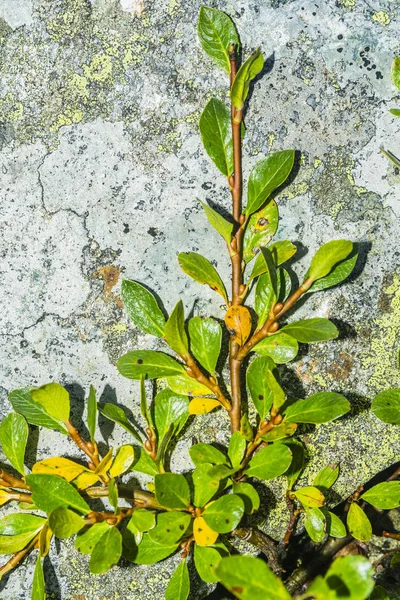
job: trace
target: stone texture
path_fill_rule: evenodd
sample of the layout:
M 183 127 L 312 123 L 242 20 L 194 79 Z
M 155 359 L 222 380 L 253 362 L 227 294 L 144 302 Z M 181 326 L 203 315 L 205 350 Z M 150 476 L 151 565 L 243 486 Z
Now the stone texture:
M 71 388 L 76 424 L 82 417 L 84 396 L 92 382 L 103 400 L 116 401 L 138 414 L 138 387 L 117 375 L 114 361 L 132 347 L 160 347 L 160 343 L 136 330 L 125 317 L 118 294 L 121 275 L 144 282 L 161 296 L 168 311 L 181 296 L 187 309 L 198 314 L 224 316 L 217 296 L 181 274 L 175 257 L 180 250 L 200 251 L 213 259 L 223 277 L 230 275 L 222 244 L 210 230 L 195 197 L 229 208 L 224 179 L 218 175 L 202 148 L 196 123 L 209 95 L 225 98 L 224 78 L 203 54 L 195 37 L 199 2 L 184 0 L 5 0 L 0 1 L 1 84 L 0 129 L 2 188 L 0 245 L 3 292 L 1 306 L 1 416 L 9 411 L 7 392 L 15 387 L 58 381 Z M 232 2 L 219 0 L 211 3 L 235 17 L 246 53 L 259 44 L 268 59 L 268 72 L 256 83 L 246 118 L 245 173 L 267 152 L 294 146 L 299 152 L 299 172 L 278 198 L 282 220 L 277 238 L 298 242 L 300 258 L 293 268 L 301 275 L 319 243 L 344 236 L 361 243 L 362 264 L 349 284 L 311 297 L 299 310 L 299 316 L 328 316 L 339 321 L 341 340 L 304 349 L 299 359 L 281 371 L 293 396 L 327 389 L 345 393 L 352 402 L 354 412 L 340 423 L 301 431 L 311 459 L 303 481 L 308 481 L 327 462 L 341 462 L 342 472 L 333 503 L 377 472 L 399 459 L 400 443 L 393 428 L 379 423 L 366 411 L 375 392 L 400 385 L 397 354 L 400 325 L 400 301 L 398 172 L 379 151 L 382 146 L 397 152 L 400 124 L 387 110 L 395 104 L 395 91 L 388 76 L 392 59 L 399 51 L 397 1 L 381 0 L 374 8 L 360 0 L 291 1 L 261 0 Z M 45 564 L 50 599 L 125 600 L 160 598 L 177 557 L 151 568 L 124 565 L 101 577 L 89 577 L 86 559 L 71 552 L 70 544 L 57 544 Z M 187 450 L 193 437 L 227 442 L 227 419 L 213 415 L 199 418 L 177 446 L 172 465 L 183 472 L 187 467 Z M 279 505 L 284 484 L 264 487 L 263 528 L 278 537 L 288 518 Z M 0 584 L 0 600 L 21 600 L 29 597 L 34 557 Z M 50 451 L 76 455 L 71 443 L 50 432 L 42 432 L 36 453 L 40 459 Z M 115 445 L 130 438 L 101 422 L 103 439 Z M 191 599 L 204 597 L 205 589 L 197 581 Z M 30 467 L 35 459 L 34 451 L 27 458 Z

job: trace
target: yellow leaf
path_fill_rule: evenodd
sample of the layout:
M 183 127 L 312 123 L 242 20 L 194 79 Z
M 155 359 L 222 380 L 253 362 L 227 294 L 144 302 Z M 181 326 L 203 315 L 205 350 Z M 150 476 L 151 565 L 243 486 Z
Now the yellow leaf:
M 199 546 L 209 546 L 215 543 L 219 535 L 218 533 L 214 531 L 208 526 L 203 517 L 195 517 L 193 525 L 193 533 L 195 541 Z
M 8 493 L 10 492 L 5 489 L 0 489 L 0 506 L 1 506 L 8 502 L 11 498 L 10 494 Z
M 42 474 L 57 475 L 69 482 L 76 478 L 82 473 L 89 470 L 87 468 L 69 459 L 61 457 L 53 457 L 41 461 L 35 464 L 32 469 L 32 473 L 37 474 Z
M 41 531 L 39 537 L 39 547 L 40 557 L 46 557 L 50 549 L 50 545 L 53 534 L 47 522 L 46 522 Z
M 112 447 L 109 451 L 101 461 L 97 467 L 95 471 L 95 473 L 101 476 L 102 475 L 106 475 L 107 472 L 111 466 L 111 465 L 113 461 L 113 449 Z
M 156 492 L 155 491 L 155 486 L 153 482 L 147 482 L 147 485 L 146 483 L 148 490 L 152 493 Z
M 239 345 L 243 346 L 250 334 L 252 325 L 251 315 L 248 309 L 243 306 L 231 306 L 225 314 L 225 323 L 230 334 Z
M 132 446 L 128 445 L 124 445 L 118 449 L 116 456 L 109 471 L 111 477 L 114 478 L 120 475 L 129 469 L 134 460 L 134 451 Z
M 100 478 L 99 475 L 94 473 L 95 472 L 88 471 L 80 474 L 73 482 L 76 487 L 81 490 L 88 488 L 88 487 L 93 485 L 98 482 Z
M 189 414 L 193 414 L 196 415 L 201 414 L 205 414 L 210 412 L 221 404 L 217 400 L 213 399 L 205 398 L 195 398 L 190 401 L 188 409 Z

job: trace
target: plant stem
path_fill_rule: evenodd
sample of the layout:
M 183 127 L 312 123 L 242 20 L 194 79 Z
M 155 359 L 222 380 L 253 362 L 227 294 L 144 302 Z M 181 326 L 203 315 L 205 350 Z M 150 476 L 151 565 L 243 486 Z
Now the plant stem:
M 187 373 L 194 378 L 200 383 L 210 389 L 211 392 L 215 395 L 217 399 L 226 410 L 231 411 L 231 404 L 227 398 L 226 398 L 217 382 L 213 377 L 209 378 L 204 375 L 193 358 L 189 354 L 184 356 L 182 354 L 181 357 L 185 362 L 188 368 Z
M 157 501 L 152 494 L 139 490 L 134 490 L 130 489 L 125 486 L 118 486 L 118 493 L 119 497 L 134 501 L 134 503 L 146 508 L 165 509 Z M 83 491 L 90 497 L 93 498 L 108 497 L 108 486 L 97 486 L 95 487 L 91 487 Z
M 293 500 L 291 499 L 288 491 L 286 494 L 286 503 L 290 514 L 290 518 L 288 526 L 283 539 L 280 545 L 284 547 L 289 543 L 290 539 L 295 527 L 299 516 L 301 511 L 296 509 Z
M 4 566 L 0 568 L 0 579 L 2 579 L 5 575 L 16 567 L 34 547 L 37 543 L 39 539 L 39 534 L 34 537 L 32 541 L 22 550 L 16 553 Z
M 256 528 L 241 528 L 233 531 L 232 534 L 236 537 L 240 538 L 257 547 L 267 558 L 268 564 L 275 574 L 279 575 L 282 572 L 282 568 L 279 562 L 278 554 L 278 550 L 274 541 L 268 536 Z
M 23 480 L 8 473 L 4 470 L 0 468 L 0 483 L 2 480 L 5 484 L 5 487 L 10 487 L 20 489 L 30 490 L 30 488 Z
M 90 448 L 80 435 L 76 428 L 72 424 L 69 420 L 64 423 L 68 431 L 68 432 L 72 439 L 83 452 L 87 455 L 94 466 L 98 466 L 100 462 L 99 457 L 95 450 L 93 452 Z
M 111 512 L 102 511 L 104 512 L 96 512 L 94 511 L 88 514 L 84 521 L 88 524 L 93 524 L 105 521 L 109 524 L 114 526 L 121 522 L 124 519 L 132 515 L 135 509 L 134 507 L 129 509 L 121 509 L 118 514 Z

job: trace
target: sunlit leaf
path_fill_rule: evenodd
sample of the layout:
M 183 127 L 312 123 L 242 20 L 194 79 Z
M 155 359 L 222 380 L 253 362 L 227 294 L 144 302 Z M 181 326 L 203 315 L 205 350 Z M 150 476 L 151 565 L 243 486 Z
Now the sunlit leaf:
M 210 412 L 216 408 L 221 406 L 220 402 L 217 400 L 206 398 L 195 398 L 190 401 L 188 409 L 189 414 L 198 415 L 202 414 L 206 414 Z
M 203 318 L 196 316 L 189 320 L 188 326 L 190 341 L 190 348 L 193 355 L 208 372 L 214 375 L 216 366 L 221 349 L 222 331 L 220 324 L 215 320 L 211 318 Z
M 97 409 L 96 392 L 95 388 L 91 384 L 87 403 L 87 424 L 90 437 L 92 443 L 94 442 L 96 429 L 97 417 Z
M 224 320 L 229 333 L 237 343 L 241 346 L 246 342 L 251 332 L 252 323 L 250 311 L 245 306 L 231 306 L 225 314 Z
M 294 359 L 298 352 L 298 343 L 293 337 L 283 332 L 277 332 L 279 333 L 266 337 L 253 348 L 256 353 L 262 356 L 269 356 L 278 364 L 284 364 Z
M 106 572 L 114 565 L 118 563 L 122 553 L 122 535 L 116 527 L 112 527 L 105 531 L 96 544 L 93 550 L 90 560 L 89 566 L 91 574 L 101 574 Z
M 340 333 L 334 324 L 330 320 L 322 318 L 314 318 L 312 319 L 306 319 L 301 321 L 290 323 L 282 328 L 283 331 L 302 343 L 308 343 L 325 341 L 337 338 Z
M 130 445 L 124 445 L 119 448 L 114 459 L 109 471 L 110 477 L 114 478 L 122 474 L 128 470 L 131 466 L 134 460 L 134 448 Z
M 169 355 L 161 352 L 150 350 L 136 350 L 127 353 L 118 359 L 117 363 L 117 367 L 121 375 L 129 379 L 139 380 L 141 376 L 146 376 L 150 379 L 154 379 L 174 375 L 180 375 L 183 371 L 183 367 Z
M 116 423 L 122 427 L 132 435 L 137 441 L 142 442 L 142 438 L 128 419 L 125 412 L 122 408 L 110 403 L 106 403 L 99 406 L 99 411 L 103 416 Z
M 24 464 L 24 459 L 25 453 L 29 430 L 27 423 L 24 417 L 18 413 L 12 412 L 7 415 L 0 424 L 0 443 L 4 453 L 11 464 L 17 471 L 23 475 L 25 471 Z
M 274 443 L 263 448 L 253 456 L 244 472 L 250 477 L 257 477 L 264 480 L 272 479 L 281 475 L 288 469 L 292 459 L 292 455 L 288 446 L 280 443 Z
M 366 542 L 370 540 L 372 536 L 372 527 L 370 522 L 368 518 L 365 513 L 359 505 L 353 502 L 350 506 L 347 516 L 347 527 L 350 535 L 352 535 L 355 539 Z
M 195 517 L 193 524 L 193 533 L 196 544 L 202 547 L 209 546 L 213 545 L 216 541 L 218 539 L 219 533 L 215 531 L 208 525 L 203 517 Z
M 164 335 L 165 339 L 171 348 L 178 354 L 183 356 L 187 356 L 189 352 L 188 347 L 188 340 L 185 329 L 184 310 L 182 300 L 179 300 L 168 320 L 165 326 Z
M 400 481 L 389 481 L 387 482 L 383 482 L 374 486 L 361 495 L 360 499 L 362 499 L 375 507 L 375 508 L 388 510 L 400 507 Z
M 371 405 L 371 409 L 375 416 L 384 422 L 399 425 L 400 423 L 400 388 L 396 388 L 383 391 L 377 394 L 373 400 Z
M 75 548 L 80 552 L 84 554 L 91 554 L 94 548 L 98 542 L 105 532 L 109 530 L 111 526 L 105 521 L 101 521 L 103 522 L 96 523 L 87 528 L 78 532 L 75 542 Z
M 234 24 L 231 18 L 225 13 L 216 9 L 202 6 L 199 13 L 198 32 L 200 42 L 203 49 L 215 62 L 219 66 L 229 73 L 230 71 L 229 49 L 232 44 L 236 46 L 236 50 L 240 48 L 240 41 Z
M 51 457 L 38 462 L 33 465 L 32 470 L 32 474 L 38 474 L 57 475 L 69 482 L 73 480 L 81 474 L 88 471 L 86 467 L 71 460 L 63 457 Z
M 233 148 L 231 128 L 231 116 L 229 108 L 226 104 L 215 98 L 211 98 L 205 107 L 201 115 L 199 122 L 200 133 L 205 150 L 219 170 L 227 177 L 231 175 L 233 171 Z M 232 226 L 228 222 L 224 220 L 228 225 L 223 224 L 224 237 L 229 244 L 230 241 L 229 225 L 232 232 Z M 215 217 L 211 214 L 213 219 Z M 217 231 L 220 232 L 216 227 Z
M 176 511 L 172 511 L 168 512 L 160 513 L 157 516 L 156 526 L 149 530 L 149 538 L 154 541 L 161 544 L 171 544 L 176 542 L 184 536 L 189 527 L 192 522 L 192 517 L 188 513 Z
M 231 87 L 230 95 L 232 104 L 238 109 L 241 110 L 248 95 L 251 81 L 262 71 L 264 64 L 264 58 L 259 49 L 251 54 L 241 66 L 238 71 Z
M 55 475 L 39 474 L 27 475 L 26 480 L 32 491 L 32 499 L 36 506 L 48 514 L 58 507 L 70 507 L 84 514 L 88 514 L 91 509 L 83 499 L 75 488 L 63 479 Z
M 52 511 L 49 517 L 49 525 L 56 538 L 68 538 L 80 531 L 85 526 L 85 522 L 82 518 L 74 512 L 64 507 L 59 507 Z
M 189 486 L 184 476 L 180 474 L 169 473 L 157 474 L 154 479 L 155 485 L 155 493 L 157 501 L 163 506 L 167 508 L 178 509 L 186 509 L 190 504 L 190 491 Z
M 219 275 L 214 267 L 209 260 L 197 253 L 193 252 L 186 253 L 180 253 L 178 256 L 178 260 L 182 270 L 200 284 L 206 284 L 210 286 L 212 290 L 213 290 L 220 294 L 224 299 L 226 303 L 227 301 L 226 289 Z
M 299 489 L 291 494 L 302 504 L 304 508 L 309 509 L 324 506 L 325 498 L 321 491 L 317 488 L 312 486 L 306 486 Z
M 121 286 L 121 297 L 128 315 L 135 325 L 145 332 L 158 337 L 163 337 L 164 333 L 165 321 L 164 315 L 159 307 L 156 299 L 151 292 L 137 282 L 127 280 L 123 280 Z
M 18 413 L 24 416 L 29 424 L 35 425 L 49 429 L 57 430 L 67 436 L 68 432 L 63 421 L 61 421 L 48 412 L 46 407 L 40 403 L 38 397 L 33 398 L 32 394 L 33 388 L 23 388 L 9 392 L 9 399 L 14 410 Z
M 45 586 L 45 582 L 42 564 L 42 559 L 40 555 L 37 556 L 33 580 L 32 587 L 32 591 L 31 600 L 46 600 Z
M 245 482 L 234 482 L 232 489 L 234 494 L 239 496 L 242 500 L 244 504 L 244 509 L 246 513 L 251 514 L 258 510 L 260 506 L 260 499 L 259 495 L 254 486 L 249 483 Z
M 312 541 L 316 543 L 322 542 L 325 537 L 326 533 L 326 522 L 325 517 L 322 511 L 319 508 L 315 507 L 310 510 L 307 510 L 305 514 L 304 523 L 305 528 Z
M 284 416 L 286 422 L 321 424 L 329 422 L 349 412 L 350 408 L 350 404 L 344 396 L 333 392 L 321 392 L 311 396 L 304 400 L 299 400 L 290 405 L 285 411 Z
M 286 150 L 278 152 L 272 153 L 265 158 L 257 162 L 250 174 L 248 184 L 248 200 L 245 208 L 244 213 L 249 215 L 259 210 L 274 190 L 281 186 L 285 181 L 289 175 L 293 167 L 294 161 L 294 150 Z
M 267 356 L 261 356 L 263 357 L 258 357 L 253 360 L 247 370 L 246 377 L 246 381 L 250 394 L 252 400 L 262 420 L 265 418 L 272 407 L 273 397 L 272 391 L 269 386 L 266 376 L 267 371 L 272 372 L 276 370 L 276 366 L 273 360 Z
M 333 240 L 321 246 L 313 257 L 308 273 L 308 277 L 315 281 L 328 275 L 336 265 L 347 258 L 353 250 L 353 245 L 351 241 L 347 240 Z
M 186 561 L 184 558 L 172 575 L 168 583 L 165 594 L 165 600 L 187 600 L 190 590 L 190 582 L 189 573 Z

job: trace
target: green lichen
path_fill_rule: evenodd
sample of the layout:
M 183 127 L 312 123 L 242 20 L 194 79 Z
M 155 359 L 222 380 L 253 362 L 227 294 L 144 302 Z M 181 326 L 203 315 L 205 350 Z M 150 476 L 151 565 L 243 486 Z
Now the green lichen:
M 391 20 L 387 12 L 382 10 L 378 11 L 374 11 L 372 15 L 372 20 L 377 23 L 384 27 L 390 24 Z

